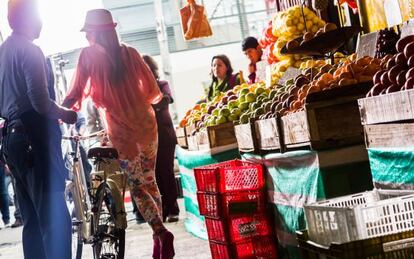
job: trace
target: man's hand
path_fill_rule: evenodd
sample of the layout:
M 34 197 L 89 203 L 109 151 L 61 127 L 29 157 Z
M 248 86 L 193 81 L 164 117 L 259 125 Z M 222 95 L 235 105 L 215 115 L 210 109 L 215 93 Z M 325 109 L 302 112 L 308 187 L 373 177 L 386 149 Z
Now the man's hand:
M 63 108 L 62 109 L 61 115 L 61 119 L 64 123 L 71 124 L 75 124 L 77 120 L 77 113 L 74 111 L 69 109 Z

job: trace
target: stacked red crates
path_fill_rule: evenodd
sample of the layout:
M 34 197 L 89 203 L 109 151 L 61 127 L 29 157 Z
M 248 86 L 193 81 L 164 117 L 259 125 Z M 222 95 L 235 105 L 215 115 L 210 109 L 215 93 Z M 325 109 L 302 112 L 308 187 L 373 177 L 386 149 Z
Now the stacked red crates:
M 264 187 L 265 182 L 263 170 L 261 165 L 239 160 L 234 160 L 195 169 L 195 175 L 198 192 L 197 196 L 201 215 L 205 216 L 205 221 L 209 238 L 211 252 L 213 259 L 225 259 L 276 258 L 275 242 L 273 236 L 272 225 L 266 212 L 266 207 Z

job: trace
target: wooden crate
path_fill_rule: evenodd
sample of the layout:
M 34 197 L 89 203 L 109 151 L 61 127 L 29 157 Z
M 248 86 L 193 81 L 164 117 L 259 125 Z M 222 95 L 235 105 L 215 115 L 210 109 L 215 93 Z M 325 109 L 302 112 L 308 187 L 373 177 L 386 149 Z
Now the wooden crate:
M 188 144 L 186 130 L 185 128 L 177 127 L 176 130 L 177 142 L 179 146 L 186 149 L 188 148 Z
M 235 132 L 239 151 L 244 152 L 255 152 L 258 150 L 258 146 L 255 129 L 254 124 L 254 122 L 251 122 L 251 123 L 235 125 Z
M 196 135 L 197 133 L 195 125 L 190 125 L 185 127 L 185 131 L 187 138 L 188 150 L 193 151 L 199 150 L 198 144 L 197 143 L 197 139 Z
M 280 118 L 269 118 L 271 119 L 259 120 L 255 122 L 256 136 L 258 144 L 258 148 L 263 151 L 272 151 L 281 150 L 281 147 L 283 147 L 283 136 L 280 132 Z
M 197 143 L 199 150 L 208 150 L 217 147 L 225 146 L 237 143 L 234 127 L 233 123 L 229 122 L 224 124 L 208 127 L 199 131 L 196 135 Z
M 414 120 L 414 90 L 410 90 L 406 91 L 402 91 L 389 94 L 365 98 L 358 100 L 361 117 L 362 124 L 365 125 L 394 122 L 410 120 Z
M 364 127 L 366 143 L 367 148 L 393 148 L 414 147 L 414 123 L 398 123 L 396 124 L 388 124 L 366 125 Z
M 324 149 L 357 144 L 362 144 L 364 141 L 364 133 L 360 118 L 358 104 L 357 100 L 365 95 L 370 89 L 373 84 L 360 84 L 351 86 L 324 91 L 309 95 L 304 110 L 282 117 L 282 123 L 285 145 L 287 149 L 291 149 L 308 146 L 315 150 Z

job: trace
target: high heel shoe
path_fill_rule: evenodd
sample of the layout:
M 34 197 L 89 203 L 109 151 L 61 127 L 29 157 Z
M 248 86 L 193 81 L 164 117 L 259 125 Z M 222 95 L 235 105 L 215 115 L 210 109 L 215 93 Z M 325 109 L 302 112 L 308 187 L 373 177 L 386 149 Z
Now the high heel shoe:
M 174 236 L 170 231 L 166 230 L 159 234 L 160 246 L 161 250 L 160 248 L 161 254 L 160 259 L 170 259 L 174 258 L 175 254 L 173 242 L 174 242 Z
M 153 243 L 154 241 L 153 248 L 153 256 L 152 254 L 153 259 L 160 259 L 161 255 L 161 251 L 160 240 L 158 236 L 159 235 L 153 235 Z

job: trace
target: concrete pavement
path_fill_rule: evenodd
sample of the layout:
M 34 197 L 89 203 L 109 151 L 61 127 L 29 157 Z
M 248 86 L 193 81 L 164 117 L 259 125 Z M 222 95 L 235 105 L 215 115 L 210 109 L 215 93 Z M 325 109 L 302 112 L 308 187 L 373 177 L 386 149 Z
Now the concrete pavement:
M 179 201 L 181 210 L 180 221 L 177 223 L 168 223 L 167 228 L 171 230 L 175 236 L 175 242 L 176 258 L 191 259 L 206 259 L 211 258 L 208 242 L 193 236 L 185 231 L 183 222 L 185 215 L 182 198 Z M 132 208 L 131 204 L 127 204 L 128 217 L 129 221 L 126 236 L 126 259 L 143 259 L 152 258 L 152 232 L 148 225 L 146 224 L 137 225 L 133 219 Z M 21 239 L 22 227 L 15 229 L 8 228 L 0 230 L 0 258 L 5 259 L 23 259 L 23 255 Z M 89 259 L 93 259 L 91 246 L 85 245 L 82 258 Z

